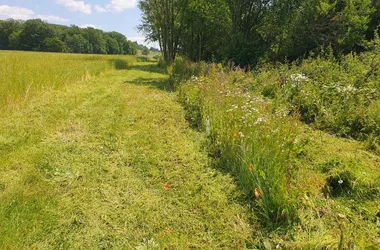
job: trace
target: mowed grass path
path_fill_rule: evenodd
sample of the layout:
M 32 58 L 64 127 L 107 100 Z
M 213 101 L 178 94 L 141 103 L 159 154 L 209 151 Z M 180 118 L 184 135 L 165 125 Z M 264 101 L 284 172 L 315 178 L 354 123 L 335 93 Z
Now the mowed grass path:
M 204 136 L 190 129 L 184 118 L 184 111 L 176 99 L 176 94 L 164 90 L 166 75 L 159 73 L 159 69 L 148 63 L 140 63 L 127 70 L 112 71 L 84 82 L 70 85 L 58 91 L 49 91 L 31 100 L 27 107 L 0 114 L 0 249 L 242 249 L 250 239 L 251 232 L 248 221 L 246 209 L 237 203 L 238 194 L 232 178 L 209 167 L 207 155 L 202 148 Z

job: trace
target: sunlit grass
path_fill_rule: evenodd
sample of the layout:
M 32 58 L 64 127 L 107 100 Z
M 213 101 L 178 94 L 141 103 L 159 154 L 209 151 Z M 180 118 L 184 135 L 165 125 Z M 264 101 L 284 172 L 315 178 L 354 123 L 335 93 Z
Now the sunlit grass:
M 134 56 L 117 56 L 95 55 L 66 54 L 52 53 L 27 52 L 9 51 L 0 51 L 0 107 L 15 104 L 19 104 L 24 102 L 37 93 L 49 89 L 56 89 L 68 84 L 75 84 L 76 81 L 81 81 L 86 80 L 93 76 L 96 76 L 105 71 L 113 69 L 124 69 L 128 64 L 132 64 L 136 60 Z
M 137 63 L 126 70 L 110 71 L 88 80 L 68 84 L 56 90 L 46 90 L 42 99 L 39 95 L 29 100 L 23 108 L 0 113 L 0 249 L 243 249 L 252 239 L 245 206 L 239 205 L 236 199 L 239 193 L 231 177 L 211 168 L 208 163 L 207 153 L 203 151 L 204 138 L 202 134 L 190 129 L 184 117 L 184 110 L 177 101 L 175 93 L 167 91 L 167 75 L 150 63 Z

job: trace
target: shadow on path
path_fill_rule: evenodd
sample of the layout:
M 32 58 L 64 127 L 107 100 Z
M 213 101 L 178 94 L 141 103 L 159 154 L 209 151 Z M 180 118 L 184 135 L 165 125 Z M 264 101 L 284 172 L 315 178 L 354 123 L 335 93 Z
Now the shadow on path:
M 170 81 L 168 78 L 162 79 L 152 78 L 148 78 L 140 77 L 138 78 L 137 78 L 132 81 L 125 81 L 125 83 L 138 85 L 143 86 L 147 86 L 147 85 L 153 88 L 157 88 L 168 92 L 174 92 L 174 89 L 172 85 L 171 87 Z
M 149 74 L 144 74 L 147 76 L 145 77 L 138 77 L 131 81 L 125 81 L 125 83 L 133 84 L 137 85 L 146 86 L 148 85 L 154 88 L 156 88 L 169 92 L 173 92 L 175 91 L 173 87 L 167 74 L 165 69 L 159 67 L 155 64 L 149 63 L 151 64 L 141 64 L 135 65 L 128 67 L 129 70 L 133 70 L 146 72 L 160 74 L 161 74 L 168 77 L 149 77 Z
M 148 72 L 164 74 L 167 74 L 166 69 L 162 68 L 158 66 L 154 63 L 150 63 L 148 64 L 139 64 L 130 66 L 129 69 L 134 70 L 144 71 Z

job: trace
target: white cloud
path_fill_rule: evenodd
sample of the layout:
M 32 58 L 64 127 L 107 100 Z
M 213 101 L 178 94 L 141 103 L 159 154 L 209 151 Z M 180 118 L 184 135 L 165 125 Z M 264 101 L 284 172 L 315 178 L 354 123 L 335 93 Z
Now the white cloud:
M 97 28 L 97 26 L 93 24 L 85 24 L 78 26 L 81 28 L 85 28 L 89 27 L 93 28 Z
M 136 43 L 141 44 L 148 47 L 148 48 L 150 47 L 159 48 L 159 46 L 158 42 L 156 42 L 150 43 L 145 41 L 145 37 L 141 36 L 133 37 L 128 37 L 127 35 L 127 39 L 133 42 L 138 42 Z
M 65 22 L 69 22 L 69 19 L 67 19 L 60 17 L 52 15 L 37 15 L 36 18 L 42 19 L 42 20 L 50 22 L 57 22 L 61 23 Z
M 106 9 L 101 7 L 102 6 L 96 5 L 95 4 L 95 9 L 96 11 L 101 13 L 104 12 L 108 12 Z
M 20 7 L 10 6 L 4 5 L 0 5 L 0 19 L 8 19 L 10 18 L 24 20 L 33 18 L 34 13 L 35 14 L 32 10 Z
M 112 0 L 111 3 L 106 5 L 107 10 L 111 11 L 122 12 L 126 9 L 131 8 L 135 8 L 137 4 L 137 0 Z
M 7 19 L 11 18 L 19 20 L 26 20 L 30 19 L 37 18 L 50 22 L 56 22 L 60 23 L 67 22 L 70 20 L 64 18 L 52 15 L 38 15 L 32 10 L 21 7 L 14 6 L 0 5 L 0 19 Z
M 102 7 L 98 5 L 95 5 L 95 10 L 98 12 L 110 12 L 108 11 L 117 12 L 122 12 L 126 9 L 135 8 L 137 5 L 137 0 L 111 0 L 111 2 L 105 6 L 105 8 Z
M 84 1 L 66 0 L 56 0 L 58 4 L 65 6 L 69 11 L 74 12 L 82 12 L 86 14 L 91 14 L 92 10 L 91 9 L 91 5 L 89 4 L 85 4 Z
M 145 37 L 141 36 L 142 37 L 127 37 L 128 40 L 139 43 L 139 44 L 143 44 L 147 43 L 145 41 Z

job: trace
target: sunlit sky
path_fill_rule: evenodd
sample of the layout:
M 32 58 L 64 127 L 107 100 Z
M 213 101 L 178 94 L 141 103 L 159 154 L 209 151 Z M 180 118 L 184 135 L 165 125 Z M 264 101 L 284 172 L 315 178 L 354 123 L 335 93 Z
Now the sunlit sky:
M 157 47 L 157 44 L 149 44 L 145 43 L 143 34 L 139 33 L 136 28 L 140 21 L 141 12 L 137 6 L 137 0 L 85 0 L 81 1 L 75 0 L 0 0 L 0 19 L 7 19 L 9 18 L 25 20 L 35 18 L 39 18 L 48 22 L 65 25 L 69 26 L 73 24 L 82 27 L 91 26 L 106 31 L 116 31 L 126 35 L 128 39 L 149 46 Z

